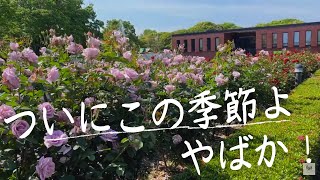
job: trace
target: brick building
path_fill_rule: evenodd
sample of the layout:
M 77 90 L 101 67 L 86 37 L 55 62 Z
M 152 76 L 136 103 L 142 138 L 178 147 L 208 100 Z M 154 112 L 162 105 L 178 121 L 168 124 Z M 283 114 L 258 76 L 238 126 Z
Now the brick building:
M 184 54 L 189 55 L 202 56 L 212 58 L 217 50 L 217 45 L 225 43 L 229 40 L 233 40 L 235 44 L 235 48 L 241 48 L 253 54 L 263 49 L 268 51 L 271 53 L 285 48 L 290 50 L 297 49 L 309 49 L 315 52 L 320 52 L 320 22 L 311 22 L 313 23 L 308 23 L 285 25 L 263 27 L 245 28 L 228 30 L 214 31 L 209 31 L 198 33 L 194 33 L 178 34 L 172 35 L 172 48 L 177 48 L 181 44 L 185 44 L 185 50 Z

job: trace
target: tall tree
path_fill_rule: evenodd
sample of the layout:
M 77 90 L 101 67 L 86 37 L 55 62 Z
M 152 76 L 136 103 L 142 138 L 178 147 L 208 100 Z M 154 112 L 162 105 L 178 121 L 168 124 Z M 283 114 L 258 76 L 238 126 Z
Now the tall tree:
M 8 35 L 11 36 L 28 36 L 33 40 L 33 44 L 39 44 L 40 40 L 39 36 L 42 31 L 48 30 L 51 28 L 55 29 L 58 34 L 73 34 L 76 41 L 84 43 L 85 40 L 84 33 L 90 31 L 97 36 L 101 36 L 101 29 L 103 26 L 103 22 L 96 19 L 96 15 L 91 4 L 85 8 L 82 0 L 49 0 L 45 1 L 41 0 L 28 0 L 24 1 L 16 0 L 0 0 L 0 9 L 3 10 L 1 14 L 6 15 L 1 19 L 0 28 L 0 36 Z M 8 16 L 12 16 L 12 18 L 8 18 Z M 10 31 L 2 31 L 7 29 Z
M 129 38 L 129 44 L 134 47 L 136 47 L 140 46 L 140 42 L 137 35 L 136 34 L 135 30 L 134 25 L 133 25 L 128 21 L 124 21 L 120 19 L 111 19 L 113 20 L 108 20 L 106 24 L 106 27 L 104 28 L 104 32 L 109 32 L 115 30 L 119 30 L 123 32 L 125 36 Z
M 291 24 L 295 24 L 304 23 L 304 21 L 298 19 L 294 19 L 288 18 L 286 19 L 274 20 L 270 22 L 266 23 L 260 23 L 255 26 L 258 27 L 273 26 L 282 25 Z

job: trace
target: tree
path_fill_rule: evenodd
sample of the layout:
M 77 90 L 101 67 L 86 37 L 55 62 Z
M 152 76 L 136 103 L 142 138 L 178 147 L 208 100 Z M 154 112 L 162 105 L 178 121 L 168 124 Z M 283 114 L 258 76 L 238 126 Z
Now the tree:
M 100 31 L 103 26 L 103 22 L 96 19 L 96 14 L 93 9 L 93 4 L 83 8 L 83 0 L 49 0 L 45 1 L 39 0 L 30 0 L 26 1 L 12 0 L 0 0 L 0 6 L 3 11 L 4 17 L 1 16 L 0 32 L 0 36 L 4 36 L 6 35 L 16 37 L 23 36 L 23 37 L 27 36 L 31 38 L 33 46 L 36 44 L 41 45 L 39 34 L 43 31 L 51 29 L 49 28 L 55 29 L 57 33 L 62 34 L 73 35 L 75 40 L 84 44 L 85 40 L 84 33 L 90 31 L 98 37 L 102 35 Z
M 196 24 L 188 29 L 188 32 L 203 32 L 211 30 L 220 30 L 222 29 L 221 26 L 218 25 L 212 22 L 204 21 L 206 22 L 200 22 Z
M 236 24 L 229 22 L 225 22 L 221 24 L 218 25 L 224 30 L 233 29 L 237 29 L 242 27 L 236 25 Z
M 140 42 L 137 35 L 136 35 L 134 26 L 128 21 L 125 21 L 118 19 L 107 20 L 106 26 L 104 29 L 104 33 L 109 32 L 114 30 L 118 30 L 122 31 L 127 38 L 129 38 L 129 44 L 134 47 L 138 47 L 140 46 Z
M 281 25 L 292 24 L 296 24 L 303 23 L 305 22 L 298 19 L 294 19 L 288 18 L 286 19 L 274 20 L 270 22 L 266 23 L 260 23 L 255 26 L 258 27 L 273 26 Z

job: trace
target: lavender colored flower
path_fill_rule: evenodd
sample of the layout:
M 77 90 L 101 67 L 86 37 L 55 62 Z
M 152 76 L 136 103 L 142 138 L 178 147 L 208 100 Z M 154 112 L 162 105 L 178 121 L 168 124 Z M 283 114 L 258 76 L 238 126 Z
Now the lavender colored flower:
M 20 87 L 20 81 L 18 77 L 17 77 L 15 73 L 16 71 L 16 69 L 12 67 L 9 67 L 5 69 L 2 74 L 2 83 L 8 87 L 8 88 L 12 89 L 16 89 Z
M 67 50 L 67 52 L 71 54 L 80 54 L 83 50 L 83 48 L 81 44 L 77 44 L 73 42 L 72 42 L 68 45 Z
M 241 65 L 241 61 L 237 59 L 235 61 L 235 65 L 240 66 Z
M 123 57 L 126 59 L 130 61 L 132 57 L 132 55 L 131 51 L 127 51 L 123 53 Z
M 168 94 L 169 94 L 175 90 L 177 88 L 173 85 L 168 85 L 164 86 L 164 88 Z
M 39 51 L 43 54 L 41 55 L 45 55 L 47 50 L 47 48 L 45 47 L 41 47 Z
M 25 48 L 22 52 L 23 57 L 28 61 L 31 63 L 37 63 L 38 61 L 38 57 L 34 52 L 33 50 L 29 48 Z
M 225 78 L 223 74 L 221 72 L 215 79 L 215 80 L 217 84 L 217 86 L 221 86 L 227 83 L 228 82 L 228 78 Z
M 118 137 L 116 131 L 115 131 L 111 129 L 108 130 L 101 133 L 103 133 L 100 137 L 103 141 L 108 142 L 114 142 L 118 140 Z
M 12 123 L 11 128 L 13 135 L 17 137 L 18 138 L 29 129 L 29 126 L 28 122 L 27 122 L 23 120 L 16 120 Z
M 120 80 L 125 78 L 124 73 L 123 75 L 123 71 L 122 73 L 119 69 L 114 68 L 110 69 L 111 76 L 112 74 L 116 80 Z
M 41 180 L 46 180 L 44 179 L 49 178 L 54 174 L 55 170 L 55 164 L 52 160 L 52 157 L 48 157 L 46 158 L 42 156 L 39 160 L 37 165 L 36 166 L 36 171 L 39 176 Z
M 139 74 L 134 70 L 130 68 L 125 68 L 124 70 L 125 74 L 125 78 L 129 81 L 138 79 L 139 78 Z
M 57 81 L 59 77 L 59 71 L 55 66 L 49 70 L 47 75 L 47 79 L 46 79 L 48 83 L 49 81 L 50 85 L 51 83 Z
M 85 105 L 89 106 L 93 106 L 92 105 L 95 100 L 95 98 L 93 97 L 88 97 L 87 99 L 86 97 L 84 101 Z
M 240 73 L 237 71 L 233 71 L 232 74 L 235 79 L 238 79 L 240 77 Z
M 82 54 L 85 58 L 87 60 L 92 60 L 98 57 L 98 56 L 100 52 L 100 50 L 96 48 L 87 48 L 85 49 L 84 49 Z
M 8 55 L 8 59 L 13 61 L 17 61 L 21 59 L 22 57 L 22 53 L 18 51 L 12 51 L 14 52 L 10 52 Z
M 67 139 L 63 139 L 63 138 L 67 138 L 68 137 L 63 131 L 59 130 L 55 130 L 52 135 L 49 135 L 47 132 L 45 137 L 44 135 L 44 143 L 47 148 L 49 148 L 53 146 L 55 147 L 59 147 L 67 143 L 68 141 Z
M 17 51 L 19 47 L 19 44 L 17 43 L 10 42 L 10 49 L 13 51 Z
M 66 44 L 65 43 L 65 39 L 63 37 L 59 36 L 58 37 L 54 35 L 53 36 L 50 40 L 51 45 L 57 46 L 62 45 Z
M 15 115 L 16 114 L 13 108 L 10 106 L 3 104 L 0 106 L 0 123 L 3 123 L 4 121 L 4 119 L 9 118 Z
M 181 143 L 182 141 L 182 137 L 178 134 L 174 135 L 172 138 L 173 144 L 175 144 L 176 145 Z
M 1 65 L 5 64 L 5 60 L 1 58 L 0 59 L 0 65 Z
M 41 116 L 43 116 L 43 108 L 46 108 L 47 114 L 47 118 L 49 119 L 54 117 L 55 111 L 54 107 L 48 102 L 45 102 L 43 103 L 39 105 L 38 104 L 38 109 L 40 113 Z
M 88 47 L 95 48 L 99 49 L 101 42 L 99 39 L 92 37 L 91 37 L 87 40 L 88 46 Z

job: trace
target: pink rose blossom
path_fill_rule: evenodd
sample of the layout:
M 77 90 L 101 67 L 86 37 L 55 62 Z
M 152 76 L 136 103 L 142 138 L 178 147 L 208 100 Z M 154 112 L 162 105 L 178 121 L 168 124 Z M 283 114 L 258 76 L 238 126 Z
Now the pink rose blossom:
M 122 73 L 119 69 L 112 68 L 111 70 L 110 68 L 110 73 L 116 80 L 120 80 L 125 78 L 124 73 L 123 75 L 123 71 Z
M 217 84 L 217 86 L 221 86 L 227 83 L 228 82 L 228 78 L 225 78 L 223 74 L 221 73 L 220 72 L 219 76 L 216 77 L 215 80 Z
M 33 50 L 29 48 L 25 48 L 22 52 L 23 57 L 27 60 L 32 63 L 37 63 L 38 61 L 38 57 L 34 52 Z
M 91 37 L 87 40 L 88 46 L 88 47 L 95 48 L 99 49 L 101 42 L 99 39 L 92 37 Z
M 47 118 L 49 119 L 54 117 L 55 111 L 54 107 L 48 102 L 45 102 L 39 105 L 38 106 L 38 111 L 39 111 L 41 116 L 43 116 L 43 108 L 46 108 L 47 114 Z
M 172 51 L 168 49 L 164 49 L 163 52 L 166 54 L 170 54 L 171 52 Z
M 13 135 L 17 137 L 18 138 L 29 129 L 29 126 L 28 122 L 27 122 L 23 120 L 16 120 L 12 123 L 11 128 Z
M 55 172 L 55 164 L 52 160 L 52 157 L 48 157 L 46 158 L 42 156 L 38 162 L 38 164 L 36 166 L 36 171 L 39 176 L 41 180 L 45 180 L 46 178 L 50 178 Z
M 55 130 L 52 135 L 49 135 L 47 132 L 45 137 L 44 135 L 44 143 L 47 148 L 49 148 L 53 146 L 55 147 L 59 147 L 67 143 L 68 141 L 67 139 L 63 139 L 61 138 L 66 138 L 68 137 L 63 131 L 59 130 Z
M 113 36 L 118 39 L 119 38 L 123 35 L 122 34 L 120 31 L 116 30 L 113 31 Z
M 92 60 L 98 57 L 98 56 L 100 52 L 100 50 L 96 48 L 87 48 L 85 49 L 84 49 L 82 54 L 85 58 L 87 60 Z
M 0 106 L 0 123 L 3 123 L 4 121 L 4 119 L 9 118 L 15 115 L 16 115 L 16 114 L 13 108 L 7 105 L 3 104 Z
M 170 58 L 163 58 L 162 60 L 165 65 L 168 66 L 170 64 L 171 60 Z
M 58 37 L 54 35 L 53 36 L 50 40 L 51 45 L 57 46 L 60 45 L 64 45 L 65 43 L 65 39 L 63 37 L 59 36 Z
M 16 69 L 12 67 L 9 67 L 5 69 L 2 74 L 2 83 L 6 85 L 7 87 L 8 85 L 8 88 L 12 89 L 16 89 L 20 87 L 20 81 L 18 77 L 17 77 L 15 73 L 16 71 Z
M 235 65 L 239 66 L 240 64 L 241 66 L 241 60 L 240 62 L 237 58 L 235 61 Z
M 125 78 L 130 81 L 131 80 L 135 80 L 139 78 L 139 74 L 134 70 L 129 68 L 125 68 L 124 70 L 125 74 Z
M 168 94 L 169 94 L 175 90 L 177 88 L 173 85 L 168 85 L 164 86 L 164 88 Z
M 86 106 L 92 106 L 95 101 L 95 98 L 91 97 L 87 97 L 89 98 L 85 98 L 84 102 Z
M 42 55 L 45 55 L 47 50 L 47 48 L 45 47 L 41 47 L 39 51 L 40 51 Z
M 238 79 L 240 77 L 240 73 L 237 71 L 233 71 L 232 74 L 235 79 Z
M 8 57 L 9 55 L 8 59 L 13 61 L 17 61 L 21 59 L 22 57 L 22 53 L 17 51 L 14 51 L 8 54 Z
M 256 63 L 259 59 L 258 57 L 253 57 L 252 59 L 252 63 Z
M 131 51 L 127 51 L 123 53 L 123 57 L 128 60 L 131 60 L 132 55 Z
M 59 77 L 59 71 L 55 66 L 49 70 L 48 71 L 47 78 L 46 80 L 51 84 L 53 82 L 57 81 Z
M 13 51 L 18 51 L 19 45 L 20 44 L 16 43 L 10 42 L 10 49 Z
M 5 64 L 5 60 L 1 58 L 0 59 L 0 65 L 1 65 Z
M 80 54 L 83 50 L 83 49 L 82 45 L 74 43 L 75 42 L 71 42 L 68 46 L 67 48 L 67 52 L 71 54 Z

